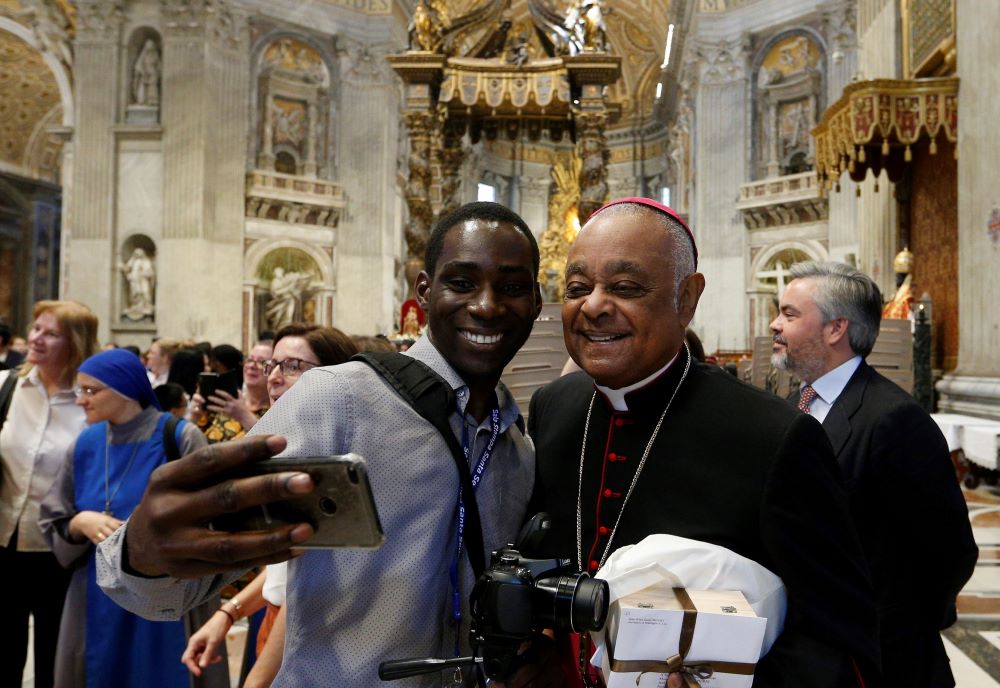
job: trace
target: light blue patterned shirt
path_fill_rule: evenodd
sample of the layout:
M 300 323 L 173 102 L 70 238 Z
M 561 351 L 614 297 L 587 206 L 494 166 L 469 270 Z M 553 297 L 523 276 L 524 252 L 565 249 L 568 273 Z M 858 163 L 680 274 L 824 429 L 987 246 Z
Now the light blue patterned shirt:
M 251 434 L 280 434 L 289 441 L 283 456 L 320 456 L 353 452 L 365 457 L 386 541 L 379 550 L 313 550 L 290 562 L 287 598 L 288 614 L 284 660 L 274 686 L 380 686 L 376 670 L 380 661 L 423 656 L 451 657 L 456 632 L 451 622 L 449 567 L 457 546 L 456 518 L 460 479 L 444 439 L 365 364 L 353 362 L 309 371 L 258 421 Z M 523 518 L 534 480 L 534 446 L 514 424 L 520 412 L 508 390 L 501 384 L 497 389 L 502 431 L 477 494 L 488 561 L 489 551 L 513 542 Z M 175 618 L 234 579 L 236 574 L 189 581 L 166 578 L 148 579 L 129 575 L 121 569 L 121 551 L 126 525 L 99 548 L 98 579 L 101 586 L 120 605 L 147 618 Z M 458 407 L 449 419 L 456 438 L 460 438 L 469 389 L 427 338 L 422 338 L 407 353 L 431 367 L 455 389 Z M 467 653 L 468 595 L 474 578 L 466 555 L 460 565 L 463 620 L 459 636 Z M 441 685 L 452 680 L 451 672 L 394 682 L 399 687 Z M 475 431 L 470 454 L 476 458 L 492 434 L 489 417 Z

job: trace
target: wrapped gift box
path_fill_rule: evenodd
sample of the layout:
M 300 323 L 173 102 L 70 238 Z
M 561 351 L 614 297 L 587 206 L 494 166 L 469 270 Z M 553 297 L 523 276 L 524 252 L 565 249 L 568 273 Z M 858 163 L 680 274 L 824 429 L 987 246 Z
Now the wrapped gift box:
M 759 658 L 766 627 L 766 619 L 757 616 L 741 592 L 674 589 L 654 587 L 621 598 L 612 604 L 607 625 L 607 651 L 603 655 L 601 663 L 608 688 L 658 688 L 665 685 L 668 659 L 680 654 L 683 634 L 689 645 L 683 659 L 683 665 L 690 668 L 699 685 L 708 688 L 749 688 L 753 680 L 753 668 Z

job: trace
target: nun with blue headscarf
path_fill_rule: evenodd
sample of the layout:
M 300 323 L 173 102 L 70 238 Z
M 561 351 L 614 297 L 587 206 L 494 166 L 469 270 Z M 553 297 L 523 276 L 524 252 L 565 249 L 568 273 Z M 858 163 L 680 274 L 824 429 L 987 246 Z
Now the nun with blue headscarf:
M 139 358 L 125 349 L 113 349 L 91 356 L 79 367 L 74 391 L 90 425 L 79 435 L 41 508 L 40 524 L 60 564 L 74 570 L 66 599 L 57 650 L 55 684 L 62 686 L 173 688 L 188 686 L 188 672 L 179 659 L 186 645 L 184 622 L 151 622 L 118 607 L 96 585 L 94 548 L 123 524 L 140 501 L 151 473 L 171 456 L 181 456 L 208 444 L 197 427 L 162 411 Z

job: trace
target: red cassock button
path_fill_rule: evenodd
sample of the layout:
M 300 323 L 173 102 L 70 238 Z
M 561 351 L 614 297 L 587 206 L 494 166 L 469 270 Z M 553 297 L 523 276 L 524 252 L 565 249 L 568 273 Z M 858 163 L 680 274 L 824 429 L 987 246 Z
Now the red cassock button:
M 619 418 L 615 420 L 615 425 L 616 427 L 620 427 L 624 424 L 624 420 L 620 418 Z
M 607 457 L 609 461 L 613 462 L 617 460 L 618 458 L 616 454 L 614 453 L 609 453 Z
M 612 496 L 613 492 L 611 489 L 605 489 L 603 493 L 604 498 L 609 498 Z
M 599 567 L 599 562 L 595 560 L 591 560 L 589 564 L 589 569 L 593 571 L 596 571 Z
M 607 535 L 608 531 L 609 532 L 607 527 L 603 526 L 599 527 L 599 534 L 603 536 L 603 535 Z

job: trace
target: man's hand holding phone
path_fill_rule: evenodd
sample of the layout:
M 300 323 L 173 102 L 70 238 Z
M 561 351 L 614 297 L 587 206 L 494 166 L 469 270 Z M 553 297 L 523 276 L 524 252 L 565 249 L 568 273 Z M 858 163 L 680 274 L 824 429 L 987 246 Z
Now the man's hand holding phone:
M 312 538 L 314 528 L 307 523 L 277 525 L 271 529 L 246 532 L 213 531 L 208 525 L 218 518 L 254 507 L 311 493 L 316 487 L 308 473 L 290 471 L 236 478 L 230 476 L 254 463 L 264 460 L 282 451 L 287 443 L 278 435 L 262 436 L 215 444 L 157 468 L 152 475 L 143 498 L 127 522 L 126 534 L 127 567 L 140 574 L 151 577 L 167 575 L 177 578 L 192 578 L 233 570 L 240 570 L 287 560 L 297 553 L 292 549 Z

